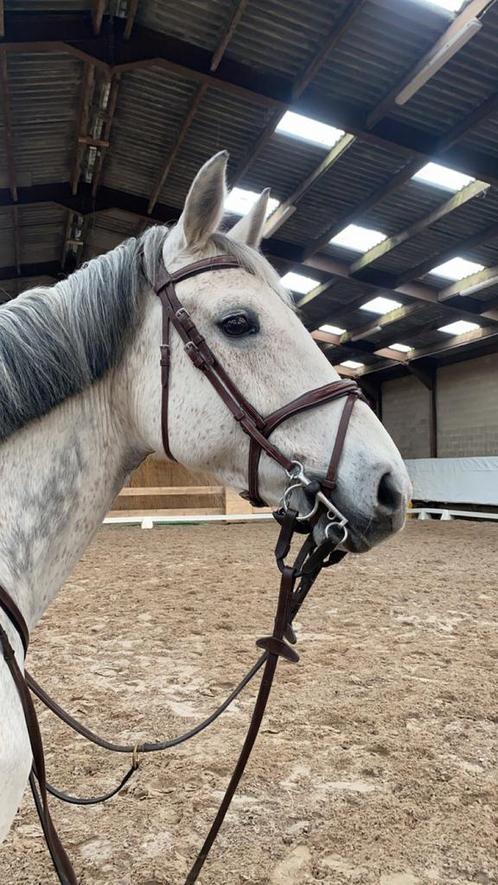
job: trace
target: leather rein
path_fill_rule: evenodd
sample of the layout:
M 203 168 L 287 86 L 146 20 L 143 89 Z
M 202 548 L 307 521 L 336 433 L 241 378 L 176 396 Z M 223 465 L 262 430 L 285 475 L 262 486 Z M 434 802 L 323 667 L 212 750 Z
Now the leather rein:
M 175 284 L 206 272 L 241 267 L 233 257 L 222 255 L 213 258 L 200 260 L 172 273 L 162 267 L 155 291 L 162 303 L 161 381 L 162 385 L 162 434 L 164 450 L 169 459 L 176 460 L 170 450 L 168 416 L 171 351 L 171 326 L 175 329 L 195 367 L 203 372 L 244 432 L 249 436 L 248 489 L 241 494 L 255 506 L 265 505 L 260 495 L 258 477 L 261 453 L 265 452 L 287 472 L 288 484 L 281 507 L 274 515 L 281 527 L 275 550 L 276 563 L 281 574 L 279 594 L 272 633 L 256 641 L 262 654 L 229 695 L 207 718 L 193 728 L 174 738 L 134 745 L 122 744 L 100 737 L 62 708 L 27 672 L 20 669 L 6 631 L 0 623 L 0 647 L 20 698 L 29 737 L 33 760 L 29 781 L 44 834 L 58 879 L 64 885 L 77 885 L 76 874 L 52 822 L 48 802 L 48 794 L 72 804 L 87 805 L 105 801 L 120 791 L 138 767 L 140 754 L 160 751 L 179 745 L 203 731 L 222 714 L 262 668 L 263 672 L 247 733 L 238 760 L 211 828 L 185 880 L 185 885 L 196 882 L 243 774 L 262 722 L 279 658 L 295 663 L 300 659 L 292 645 L 297 641 L 291 624 L 322 568 L 337 564 L 345 555 L 345 549 L 337 549 L 347 536 L 347 521 L 328 496 L 336 487 L 338 469 L 351 414 L 356 400 L 364 397 L 354 381 L 337 381 L 309 391 L 265 417 L 261 416 L 240 391 L 220 363 L 177 296 Z M 91 798 L 74 797 L 52 786 L 46 778 L 43 744 L 31 692 L 72 729 L 95 744 L 113 752 L 131 754 L 131 765 L 117 786 L 106 794 Z M 286 455 L 269 440 L 271 434 L 286 418 L 342 397 L 346 398 L 326 475 L 320 482 L 307 477 L 303 466 Z M 12 597 L 0 585 L 0 606 L 19 635 L 26 656 L 29 642 L 29 631 L 23 616 Z M 302 488 L 315 500 L 307 514 L 301 516 L 289 505 L 293 488 Z M 321 512 L 328 514 L 324 539 L 318 546 L 313 537 L 313 528 Z M 292 564 L 286 562 L 295 533 L 305 534 L 306 538 Z

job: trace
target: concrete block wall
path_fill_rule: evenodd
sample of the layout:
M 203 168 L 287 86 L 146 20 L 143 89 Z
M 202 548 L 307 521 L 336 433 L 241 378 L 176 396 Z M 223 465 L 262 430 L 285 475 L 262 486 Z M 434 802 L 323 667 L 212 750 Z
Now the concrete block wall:
M 436 400 L 438 433 L 438 457 L 456 457 L 498 455 L 498 353 L 441 367 L 437 373 L 437 391 Z M 430 457 L 430 424 L 431 394 L 419 380 L 412 375 L 382 384 L 382 406 L 383 422 L 405 458 Z
M 400 450 L 404 458 L 419 458 L 430 457 L 430 423 L 431 395 L 429 390 L 414 376 L 407 376 L 402 378 L 385 382 L 382 386 L 382 419 L 385 426 Z
M 438 457 L 453 457 L 498 455 L 498 353 L 439 368 L 437 383 L 438 442 Z

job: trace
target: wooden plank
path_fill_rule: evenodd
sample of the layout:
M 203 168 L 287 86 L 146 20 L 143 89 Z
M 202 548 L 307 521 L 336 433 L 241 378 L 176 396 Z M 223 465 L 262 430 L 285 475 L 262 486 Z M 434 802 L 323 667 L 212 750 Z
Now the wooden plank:
M 253 509 L 252 505 L 246 500 L 240 497 L 240 495 L 233 489 L 229 487 L 225 487 L 224 492 L 224 512 L 227 514 L 252 513 Z
M 105 116 L 105 120 L 102 132 L 103 140 L 108 142 L 109 147 L 109 140 L 117 104 L 117 99 L 120 86 L 120 78 L 117 74 L 112 80 L 109 93 Z M 93 171 L 92 186 L 92 197 L 95 197 L 99 185 L 107 149 L 102 147 L 98 154 Z
M 284 202 L 279 205 L 266 221 L 265 230 L 270 229 L 273 235 L 278 228 L 287 221 L 289 214 L 289 209 L 303 197 L 311 187 L 315 185 L 320 178 L 329 171 L 332 167 L 352 145 L 357 140 L 356 136 L 351 135 L 346 133 L 330 150 L 319 165 L 300 183 L 294 191 Z
M 98 139 L 91 136 L 85 135 L 78 135 L 78 143 L 84 145 L 107 149 L 110 145 L 108 140 Z
M 498 236 L 498 221 L 483 230 L 474 234 L 462 241 L 461 240 L 450 247 L 424 260 L 417 265 L 398 275 L 394 282 L 395 288 L 407 282 L 423 276 L 430 272 L 433 268 L 458 255 L 464 252 L 474 248 Z
M 128 7 L 127 14 L 126 23 L 123 35 L 125 40 L 129 39 L 131 35 L 137 11 L 138 7 L 139 0 L 128 0 Z
M 119 497 L 128 497 L 169 496 L 222 495 L 225 490 L 223 486 L 181 486 L 159 487 L 140 487 L 126 486 L 119 492 Z
M 88 123 L 91 96 L 94 88 L 95 70 L 92 64 L 86 64 L 84 70 L 82 86 L 80 96 L 80 100 L 78 116 L 76 127 L 76 149 L 71 180 L 71 187 L 73 196 L 77 193 L 80 175 L 81 165 L 84 150 L 84 146 L 80 143 L 79 138 L 85 134 Z
M 101 28 L 106 4 L 106 0 L 92 0 L 92 23 L 95 36 L 100 33 Z
M 213 54 L 210 69 L 212 72 L 216 71 L 221 61 L 231 39 L 234 34 L 237 27 L 248 4 L 248 0 L 239 0 L 235 6 L 231 17 Z
M 182 145 L 201 102 L 207 90 L 207 84 L 203 82 L 199 85 L 190 105 L 189 109 L 185 117 L 177 134 L 176 139 L 169 152 L 169 155 L 161 170 L 155 187 L 149 202 L 147 210 L 149 214 L 153 211 L 170 170 Z
M 7 58 L 5 52 L 0 48 L 0 93 L 2 98 L 4 122 L 4 136 L 9 185 L 11 194 L 14 201 L 18 199 L 16 176 L 16 169 L 14 156 L 13 135 L 12 119 L 10 97 L 8 81 L 8 73 Z
M 376 261 L 381 257 L 406 241 L 414 237 L 473 198 L 486 192 L 490 186 L 487 182 L 475 181 L 470 183 L 428 214 L 424 216 L 403 230 L 386 239 L 365 253 L 352 264 L 350 270 L 351 275 L 361 277 L 359 272 Z
M 342 339 L 340 335 L 330 333 L 317 329 L 312 332 L 311 336 L 314 340 L 329 344 L 336 345 L 336 346 L 341 344 Z
M 111 517 L 119 517 L 128 516 L 132 517 L 143 516 L 190 516 L 195 517 L 195 515 L 218 515 L 223 514 L 223 508 L 219 507 L 198 507 L 194 508 L 179 508 L 131 510 L 112 510 L 107 515 Z

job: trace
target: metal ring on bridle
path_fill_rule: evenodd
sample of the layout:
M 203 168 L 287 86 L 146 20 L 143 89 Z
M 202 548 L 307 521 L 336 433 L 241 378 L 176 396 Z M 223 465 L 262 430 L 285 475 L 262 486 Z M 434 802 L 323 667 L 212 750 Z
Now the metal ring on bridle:
M 297 482 L 287 487 L 282 498 L 282 506 L 285 512 L 287 513 L 289 509 L 289 494 L 295 489 L 303 487 L 301 483 Z M 315 496 L 314 504 L 311 510 L 307 514 L 297 516 L 297 521 L 305 521 L 314 516 L 318 509 L 319 503 L 318 498 Z

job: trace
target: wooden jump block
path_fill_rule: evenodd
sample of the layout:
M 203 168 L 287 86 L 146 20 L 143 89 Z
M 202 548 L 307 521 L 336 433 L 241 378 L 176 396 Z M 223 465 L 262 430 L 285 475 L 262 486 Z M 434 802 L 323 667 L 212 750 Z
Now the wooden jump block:
M 118 497 L 145 497 L 188 496 L 220 496 L 224 494 L 224 487 L 220 486 L 173 486 L 169 487 L 124 487 L 120 492 Z

